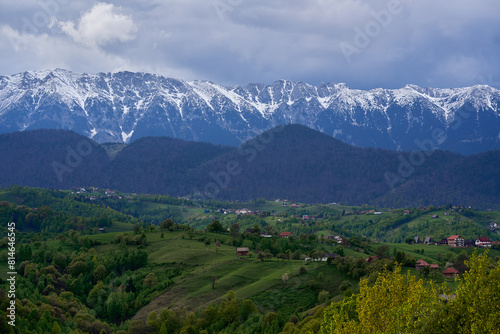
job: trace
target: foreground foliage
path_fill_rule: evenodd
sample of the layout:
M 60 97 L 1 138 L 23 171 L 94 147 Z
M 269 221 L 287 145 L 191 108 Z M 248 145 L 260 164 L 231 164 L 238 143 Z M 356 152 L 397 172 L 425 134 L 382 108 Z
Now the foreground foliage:
M 373 286 L 369 286 L 368 281 L 364 278 L 360 284 L 360 294 L 346 298 L 341 302 L 333 304 L 326 309 L 324 315 L 324 321 L 321 328 L 321 333 L 468 333 L 500 333 L 500 266 L 490 267 L 490 260 L 485 253 L 479 256 L 475 253 L 467 263 L 469 269 L 459 281 L 459 285 L 455 295 L 438 295 L 443 289 L 431 283 L 427 283 L 408 274 L 403 276 L 399 267 L 392 272 L 386 272 L 380 275 Z

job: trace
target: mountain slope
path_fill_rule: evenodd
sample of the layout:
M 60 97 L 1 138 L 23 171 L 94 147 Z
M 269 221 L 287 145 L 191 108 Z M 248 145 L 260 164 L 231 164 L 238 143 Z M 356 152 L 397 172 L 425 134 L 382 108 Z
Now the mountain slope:
M 375 147 L 397 150 L 421 149 L 417 143 L 431 139 L 437 130 L 443 130 L 447 140 L 432 143 L 433 147 L 466 154 L 481 152 L 500 148 L 500 91 L 486 85 L 453 89 L 434 89 L 408 85 L 398 90 L 376 89 L 368 91 L 354 90 L 343 84 L 325 83 L 317 86 L 281 80 L 269 85 L 256 83 L 245 86 L 225 87 L 206 81 L 187 82 L 151 74 L 125 72 L 113 73 L 83 74 L 58 69 L 51 71 L 30 72 L 0 77 L 0 133 L 29 130 L 38 128 L 69 129 L 99 142 L 130 142 L 146 136 L 162 136 L 236 146 L 264 131 L 279 125 L 302 124 L 356 146 Z
M 360 205 L 377 201 L 381 204 L 390 203 L 389 199 L 399 198 L 406 185 L 423 180 L 436 187 L 442 187 L 449 180 L 442 175 L 458 175 L 462 178 L 453 182 L 457 188 L 456 201 L 472 201 L 474 197 L 468 194 L 483 197 L 479 181 L 489 180 L 488 173 L 494 167 L 495 160 L 467 158 L 454 153 L 443 151 L 436 151 L 427 154 L 423 153 L 424 161 L 418 166 L 414 166 L 412 173 L 407 173 L 405 164 L 403 169 L 400 161 L 414 161 L 415 157 L 409 153 L 402 153 L 380 149 L 354 147 L 301 125 L 291 125 L 270 130 L 243 145 L 240 150 L 230 152 L 189 173 L 190 183 L 199 186 L 192 191 L 206 198 L 216 197 L 228 199 L 249 200 L 261 197 L 272 198 L 291 198 L 298 201 L 309 202 L 340 202 Z M 428 193 L 430 186 L 424 186 L 415 191 L 402 202 L 393 204 L 403 206 L 413 200 L 419 200 L 427 205 L 434 200 L 440 203 L 446 198 L 452 198 L 453 192 L 440 199 Z M 499 197 L 499 191 L 486 192 L 483 200 L 488 196 Z M 474 174 L 480 174 L 471 185 L 470 176 Z M 465 161 L 472 163 L 466 168 L 460 167 Z M 490 153 L 496 158 L 500 155 L 499 151 Z M 500 180 L 500 176 L 494 176 L 496 184 Z M 227 168 L 233 165 L 239 168 Z
M 340 202 L 353 205 L 370 204 L 393 207 L 452 203 L 483 208 L 500 208 L 500 150 L 469 156 L 443 151 L 429 151 L 404 153 L 380 149 L 353 147 L 329 136 L 301 125 L 288 125 L 271 129 L 242 145 L 239 149 L 204 143 L 189 142 L 171 138 L 144 138 L 127 145 L 111 160 L 101 146 L 75 133 L 59 130 L 39 130 L 0 135 L 0 160 L 7 162 L 0 165 L 0 186 L 18 185 L 51 188 L 68 188 L 78 186 L 92 186 L 117 189 L 121 191 L 189 196 L 202 199 L 251 200 L 261 197 L 268 199 L 284 198 L 304 202 Z
M 0 134 L 0 145 L 1 149 L 0 156 L 0 185 L 4 187 L 15 185 L 59 189 L 67 189 L 78 186 L 104 184 L 108 183 L 109 167 L 107 163 L 109 159 L 102 147 L 90 139 L 65 130 L 36 130 L 19 133 Z
M 110 177 L 110 186 L 127 192 L 146 193 L 154 193 L 185 194 L 186 190 L 183 184 L 185 172 L 200 166 L 205 162 L 234 149 L 233 147 L 218 146 L 211 144 L 185 141 L 178 139 L 163 137 L 148 137 L 137 140 L 119 152 L 111 164 L 112 175 Z

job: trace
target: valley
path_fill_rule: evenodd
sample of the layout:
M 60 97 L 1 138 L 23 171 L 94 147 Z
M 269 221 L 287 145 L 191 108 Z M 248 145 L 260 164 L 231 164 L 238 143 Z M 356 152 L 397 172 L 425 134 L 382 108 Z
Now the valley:
M 440 240 L 458 234 L 469 240 L 488 236 L 494 244 L 487 252 L 489 259 L 496 261 L 500 258 L 499 235 L 500 213 L 456 206 L 395 209 L 347 206 L 338 204 L 309 204 L 286 200 L 238 202 L 196 201 L 166 196 L 124 193 L 105 189 L 79 187 L 66 192 L 22 187 L 12 187 L 0 190 L 0 218 L 6 221 L 17 219 L 17 252 L 19 267 L 17 295 L 20 301 L 18 325 L 35 330 L 51 330 L 55 323 L 69 330 L 73 328 L 120 333 L 145 331 L 155 333 L 168 326 L 172 332 L 182 332 L 187 329 L 217 331 L 224 327 L 239 331 L 247 327 L 279 333 L 289 327 L 299 332 L 327 326 L 322 315 L 330 310 L 329 304 L 345 303 L 351 295 L 364 292 L 363 278 L 372 284 L 385 272 L 384 265 L 393 270 L 396 261 L 403 266 L 401 270 L 426 281 L 442 284 L 452 293 L 461 286 L 458 281 L 444 277 L 441 272 L 448 266 L 464 271 L 467 260 L 486 253 L 484 248 L 442 245 Z M 207 312 L 216 312 L 208 323 L 192 323 L 191 317 L 209 317 Z M 237 313 L 219 323 L 216 318 L 228 312 L 229 304 Z M 0 270 L 2 284 L 6 283 L 7 261 L 1 261 Z M 421 259 L 439 269 L 415 269 Z M 7 242 L 5 237 L 1 242 L 0 256 L 5 259 Z M 426 245 L 423 240 L 430 235 L 433 239 Z M 242 256 L 236 252 L 246 248 Z M 37 304 L 37 314 L 32 307 Z

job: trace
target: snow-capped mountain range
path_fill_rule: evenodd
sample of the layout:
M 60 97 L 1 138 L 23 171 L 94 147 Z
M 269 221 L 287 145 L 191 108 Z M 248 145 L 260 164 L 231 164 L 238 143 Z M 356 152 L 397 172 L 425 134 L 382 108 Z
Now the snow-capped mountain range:
M 484 85 L 451 89 L 422 88 L 414 85 L 408 85 L 399 89 L 354 90 L 341 83 L 325 83 L 315 86 L 306 83 L 280 80 L 271 85 L 255 83 L 245 86 L 225 87 L 209 81 L 185 81 L 152 74 L 124 72 L 114 73 L 82 74 L 59 69 L 0 76 L 0 133 L 42 128 L 57 129 L 69 129 L 100 142 L 129 142 L 145 136 L 166 136 L 222 144 L 237 145 L 274 126 L 295 123 L 302 124 L 353 145 L 402 150 L 431 149 L 437 148 L 468 154 L 500 148 L 500 90 Z

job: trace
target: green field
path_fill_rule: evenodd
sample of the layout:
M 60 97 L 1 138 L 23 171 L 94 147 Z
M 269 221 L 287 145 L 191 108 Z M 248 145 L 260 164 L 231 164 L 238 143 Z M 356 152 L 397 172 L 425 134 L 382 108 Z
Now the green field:
M 357 290 L 357 281 L 338 271 L 335 266 L 328 266 L 325 262 L 307 263 L 303 261 L 274 259 L 263 261 L 258 260 L 255 254 L 237 257 L 235 247 L 228 244 L 231 238 L 229 235 L 202 233 L 191 234 L 183 231 L 163 232 L 157 231 L 144 233 L 149 244 L 144 248 L 149 254 L 149 262 L 156 266 L 167 266 L 182 263 L 186 268 L 181 276 L 175 279 L 175 285 L 152 301 L 137 313 L 134 318 L 145 319 L 152 310 L 159 310 L 163 308 L 186 308 L 190 310 L 204 307 L 212 303 L 220 302 L 228 291 L 233 290 L 238 298 L 255 300 L 256 305 L 263 310 L 275 310 L 286 311 L 288 303 L 283 304 L 284 299 L 291 297 L 310 301 L 305 305 L 314 306 L 317 302 L 317 292 L 324 290 L 329 291 L 333 299 L 340 300 L 343 292 L 339 291 L 339 285 L 344 281 L 351 281 L 352 289 Z M 90 236 L 91 239 L 100 241 L 102 245 L 95 246 L 97 253 L 108 253 L 119 247 L 113 242 L 118 233 L 102 233 L 104 234 Z M 221 247 L 217 249 L 213 241 L 207 246 L 200 238 L 221 241 Z M 347 254 L 365 256 L 352 250 L 346 250 Z M 284 273 L 290 277 L 285 284 L 282 279 Z M 298 274 L 301 267 L 306 267 L 306 273 Z M 216 277 L 215 288 L 212 288 L 212 277 Z M 130 246 L 133 250 L 138 247 Z M 318 281 L 318 275 L 322 276 Z

